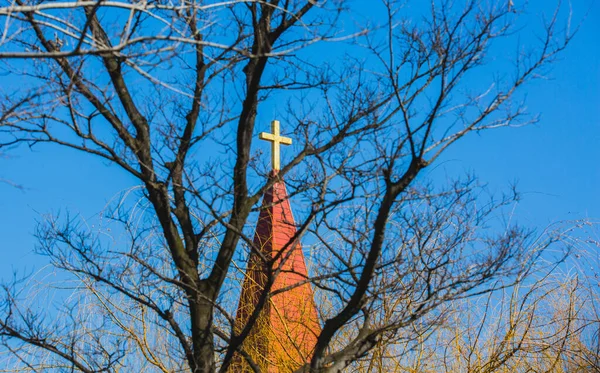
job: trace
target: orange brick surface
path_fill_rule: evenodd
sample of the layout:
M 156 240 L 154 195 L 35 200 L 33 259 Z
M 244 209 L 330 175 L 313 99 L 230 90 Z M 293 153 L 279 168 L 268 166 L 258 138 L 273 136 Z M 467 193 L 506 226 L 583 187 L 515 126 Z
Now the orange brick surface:
M 303 253 L 299 241 L 295 240 L 296 228 L 284 181 L 279 179 L 265 193 L 253 243 L 270 262 L 266 264 L 259 254 L 253 253 L 249 258 L 246 275 L 243 285 L 234 328 L 237 334 L 241 332 L 255 308 L 269 280 L 270 273 L 274 280 L 271 289 L 271 293 L 287 289 L 270 297 L 242 346 L 244 350 L 264 372 L 291 372 L 310 360 L 320 329 L 311 283 L 304 282 L 308 276 Z M 236 354 L 229 371 L 237 373 L 253 372 L 241 354 Z M 272 177 L 278 176 L 273 172 Z

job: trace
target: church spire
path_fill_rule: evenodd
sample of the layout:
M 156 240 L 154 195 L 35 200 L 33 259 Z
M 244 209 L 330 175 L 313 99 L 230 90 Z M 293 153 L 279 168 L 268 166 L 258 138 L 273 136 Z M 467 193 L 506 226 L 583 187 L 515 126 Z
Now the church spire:
M 273 279 L 269 298 L 252 329 L 241 347 L 265 373 L 290 372 L 309 361 L 317 340 L 320 328 L 312 287 L 306 281 L 308 274 L 304 257 L 300 243 L 296 237 L 297 231 L 285 185 L 282 179 L 276 174 L 279 168 L 279 143 L 291 145 L 291 139 L 279 136 L 279 121 L 272 121 L 273 134 L 262 133 L 260 138 L 272 141 L 273 153 L 273 172 L 270 177 L 277 178 L 265 192 L 254 238 L 254 246 L 259 252 L 250 254 L 235 321 L 235 332 L 240 333 L 248 321 L 258 303 L 263 290 L 268 286 L 269 281 Z M 240 373 L 252 371 L 243 357 L 237 352 L 228 372 Z

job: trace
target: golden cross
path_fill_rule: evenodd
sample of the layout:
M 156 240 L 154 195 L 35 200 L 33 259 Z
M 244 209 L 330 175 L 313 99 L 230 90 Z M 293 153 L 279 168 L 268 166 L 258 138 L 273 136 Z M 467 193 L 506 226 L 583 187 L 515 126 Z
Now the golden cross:
M 259 139 L 266 140 L 271 142 L 272 156 L 272 166 L 273 170 L 280 170 L 280 144 L 288 145 L 292 144 L 292 139 L 287 137 L 280 136 L 280 122 L 276 120 L 271 122 L 271 127 L 272 133 L 262 132 L 259 135 Z

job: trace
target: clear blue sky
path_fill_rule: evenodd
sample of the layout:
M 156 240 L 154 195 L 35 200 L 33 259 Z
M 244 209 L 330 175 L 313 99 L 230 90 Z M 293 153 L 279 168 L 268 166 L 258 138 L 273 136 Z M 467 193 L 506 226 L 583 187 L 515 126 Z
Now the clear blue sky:
M 500 192 L 515 181 L 525 198 L 516 206 L 516 214 L 522 222 L 542 228 L 552 222 L 586 217 L 600 219 L 600 165 L 600 1 L 584 0 L 573 0 L 574 20 L 579 20 L 588 12 L 587 18 L 576 37 L 549 74 L 552 80 L 536 82 L 526 88 L 529 111 L 542 114 L 539 124 L 517 129 L 504 129 L 479 135 L 473 134 L 449 150 L 442 161 L 429 172 L 452 177 L 465 172 L 474 172 L 494 191 Z M 47 213 L 60 211 L 78 213 L 92 224 L 97 223 L 98 213 L 114 195 L 132 185 L 134 181 L 124 173 L 98 159 L 54 146 L 40 145 L 33 150 L 23 147 L 10 151 L 5 158 L 0 159 L 0 177 L 25 186 L 23 191 L 0 182 L 0 278 L 5 278 L 13 270 L 31 270 L 44 264 L 45 260 L 33 255 L 35 222 Z M 530 2 L 529 13 L 550 12 L 553 1 L 535 0 Z M 20 82 L 9 77 L 0 77 L 3 91 Z

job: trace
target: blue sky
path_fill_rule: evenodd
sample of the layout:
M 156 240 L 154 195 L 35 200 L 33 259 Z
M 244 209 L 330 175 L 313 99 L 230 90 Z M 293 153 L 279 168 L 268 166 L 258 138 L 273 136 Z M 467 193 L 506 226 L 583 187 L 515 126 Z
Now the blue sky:
M 582 0 L 573 2 L 574 22 L 579 21 L 587 12 L 587 17 L 569 48 L 554 65 L 548 75 L 551 79 L 534 83 L 525 88 L 529 112 L 542 114 L 538 124 L 516 129 L 506 129 L 471 135 L 450 149 L 441 161 L 428 172 L 432 175 L 451 178 L 466 172 L 473 172 L 495 192 L 501 192 L 515 182 L 525 198 L 516 206 L 515 215 L 529 226 L 542 228 L 554 221 L 584 218 L 600 220 L 600 200 L 597 196 L 600 184 L 600 46 L 600 1 Z M 22 190 L 0 182 L 0 278 L 6 278 L 14 270 L 32 270 L 45 264 L 45 260 L 33 254 L 36 220 L 42 219 L 45 214 L 58 211 L 78 213 L 92 225 L 97 221 L 98 214 L 116 194 L 135 184 L 132 178 L 101 160 L 58 147 L 41 145 L 31 150 L 25 147 L 13 149 L 0 159 L 0 177 L 23 186 Z M 535 18 L 542 12 L 551 12 L 553 2 L 538 0 L 530 2 L 529 14 Z M 9 77 L 0 77 L 2 90 L 7 91 L 21 82 Z M 258 127 L 257 132 L 267 130 L 268 122 L 262 127 Z M 269 144 L 257 144 L 266 150 Z
M 579 32 L 570 46 L 549 71 L 547 80 L 536 81 L 525 89 L 529 111 L 540 114 L 540 121 L 536 124 L 520 128 L 510 128 L 483 133 L 479 136 L 474 134 L 445 154 L 447 168 L 455 172 L 460 170 L 473 171 L 493 189 L 500 190 L 515 182 L 524 198 L 517 207 L 519 216 L 532 224 L 542 227 L 558 220 L 586 218 L 600 220 L 600 199 L 598 195 L 600 184 L 600 78 L 600 3 L 596 1 L 573 1 L 574 23 L 588 12 Z M 531 1 L 530 13 L 548 12 L 552 2 Z

